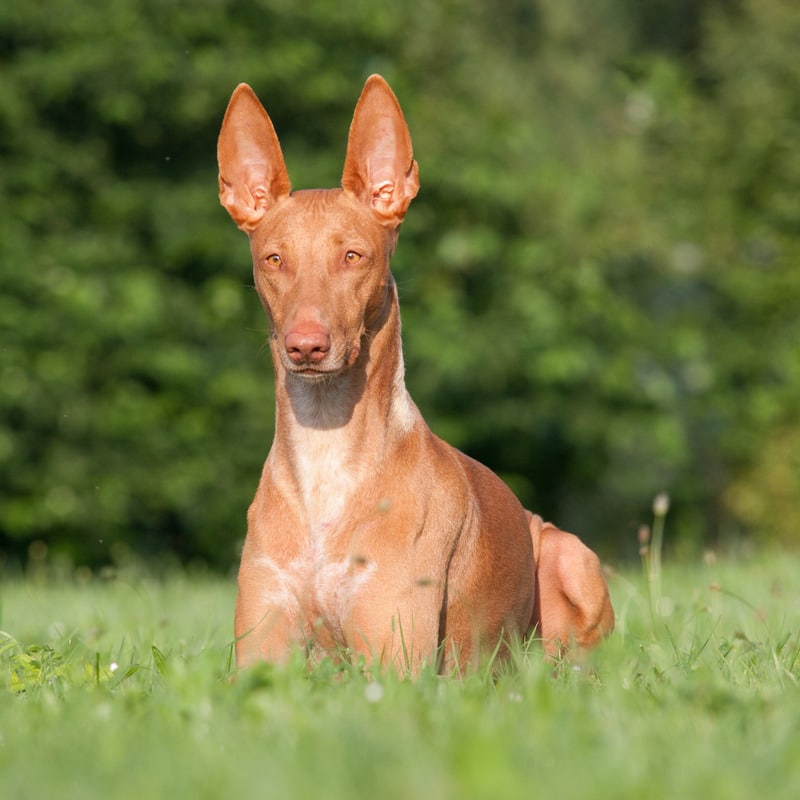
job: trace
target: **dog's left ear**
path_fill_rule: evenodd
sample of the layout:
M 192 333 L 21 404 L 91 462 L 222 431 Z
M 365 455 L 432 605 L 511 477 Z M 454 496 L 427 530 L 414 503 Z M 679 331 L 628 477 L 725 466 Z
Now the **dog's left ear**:
M 380 75 L 372 75 L 366 82 L 356 107 L 350 130 L 346 159 L 342 179 L 342 187 L 356 196 L 365 204 L 371 207 L 385 223 L 397 226 L 402 222 L 410 202 L 416 195 L 419 188 L 417 164 L 413 157 L 410 134 L 397 99 L 385 80 Z

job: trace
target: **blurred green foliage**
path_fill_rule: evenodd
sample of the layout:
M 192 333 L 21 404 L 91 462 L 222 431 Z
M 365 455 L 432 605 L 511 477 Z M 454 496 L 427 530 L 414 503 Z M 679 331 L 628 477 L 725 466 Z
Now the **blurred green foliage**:
M 239 80 L 253 84 L 277 126 L 295 188 L 338 184 L 351 111 L 367 74 L 382 72 L 398 94 L 412 131 L 423 187 L 410 212 L 394 265 L 401 292 L 409 388 L 436 432 L 500 472 L 528 505 L 580 532 L 592 545 L 617 556 L 635 551 L 635 530 L 657 491 L 670 492 L 672 533 L 691 547 L 744 535 L 791 542 L 800 523 L 800 58 L 800 9 L 790 0 L 606 0 L 595 2 L 428 0 L 398 4 L 320 0 L 115 0 L 30 0 L 0 8 L 0 550 L 13 557 L 37 540 L 81 563 L 98 564 L 136 553 L 231 565 L 244 533 L 244 515 L 270 442 L 273 412 L 265 320 L 253 291 L 247 243 L 217 203 L 215 141 L 227 99 Z

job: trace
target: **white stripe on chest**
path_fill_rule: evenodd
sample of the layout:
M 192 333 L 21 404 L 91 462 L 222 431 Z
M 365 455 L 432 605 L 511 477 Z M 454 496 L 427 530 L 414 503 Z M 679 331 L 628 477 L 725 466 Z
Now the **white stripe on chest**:
M 299 429 L 293 433 L 294 470 L 310 535 L 315 542 L 323 544 L 328 536 L 337 529 L 345 517 L 349 501 L 362 480 L 364 470 L 362 460 L 346 432 L 346 428 L 328 430 Z
M 278 606 L 292 614 L 312 612 L 318 618 L 304 620 L 311 627 L 321 618 L 336 639 L 343 640 L 343 629 L 359 591 L 374 575 L 378 565 L 365 561 L 358 549 L 359 521 L 353 511 L 353 496 L 366 474 L 364 451 L 355 446 L 347 426 L 324 429 L 295 426 L 291 433 L 293 469 L 308 535 L 300 554 L 284 567 L 264 555 L 256 560 L 256 565 L 265 570 L 264 604 Z

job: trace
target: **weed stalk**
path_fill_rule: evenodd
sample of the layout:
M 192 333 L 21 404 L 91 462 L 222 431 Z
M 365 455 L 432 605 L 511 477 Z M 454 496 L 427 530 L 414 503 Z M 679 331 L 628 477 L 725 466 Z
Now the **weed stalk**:
M 653 506 L 653 522 L 652 529 L 647 526 L 642 526 L 639 530 L 640 553 L 643 561 L 644 575 L 648 590 L 652 632 L 655 637 L 656 619 L 661 617 L 663 595 L 662 588 L 662 560 L 663 540 L 666 516 L 669 510 L 669 497 L 664 491 L 654 497 Z

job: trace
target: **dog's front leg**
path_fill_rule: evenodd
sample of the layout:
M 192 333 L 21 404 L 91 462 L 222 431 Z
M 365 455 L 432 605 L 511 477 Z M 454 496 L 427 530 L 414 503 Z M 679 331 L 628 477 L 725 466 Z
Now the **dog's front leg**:
M 290 581 L 275 567 L 267 563 L 265 558 L 265 564 L 242 562 L 238 582 L 239 590 L 236 605 L 234 629 L 236 658 L 237 667 L 242 667 L 264 660 L 276 663 L 285 663 L 294 647 L 309 645 L 305 640 L 302 609 Z
M 362 655 L 368 664 L 379 666 L 381 670 L 390 669 L 401 675 L 415 677 L 426 665 L 437 667 L 440 655 L 438 651 L 443 593 L 442 585 L 426 577 L 422 579 L 413 579 L 403 589 L 383 586 L 364 596 L 354 606 L 345 634 L 349 645 L 355 653 Z

